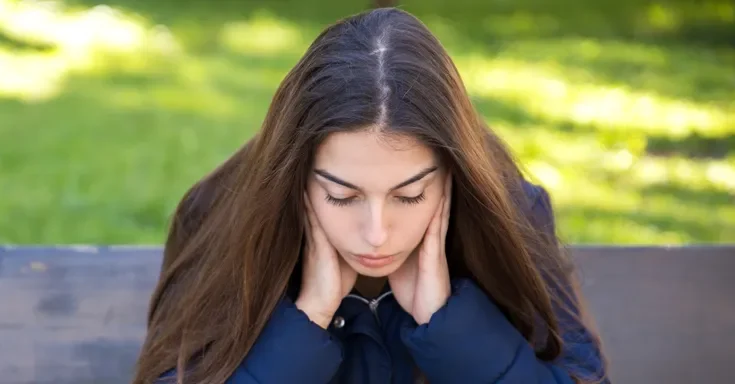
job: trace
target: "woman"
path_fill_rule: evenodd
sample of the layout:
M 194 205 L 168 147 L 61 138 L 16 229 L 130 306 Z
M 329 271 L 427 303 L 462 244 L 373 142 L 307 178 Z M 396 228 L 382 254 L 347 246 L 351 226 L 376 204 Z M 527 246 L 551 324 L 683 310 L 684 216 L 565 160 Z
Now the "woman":
M 177 209 L 165 248 L 162 272 L 151 302 L 148 331 L 133 382 L 238 383 L 565 383 L 605 381 L 600 345 L 581 314 L 570 269 L 557 246 L 549 198 L 544 189 L 525 182 L 506 148 L 488 131 L 472 106 L 455 67 L 435 37 L 416 18 L 396 9 L 380 9 L 351 17 L 325 29 L 285 79 L 275 95 L 260 132 L 238 152 L 188 192 Z

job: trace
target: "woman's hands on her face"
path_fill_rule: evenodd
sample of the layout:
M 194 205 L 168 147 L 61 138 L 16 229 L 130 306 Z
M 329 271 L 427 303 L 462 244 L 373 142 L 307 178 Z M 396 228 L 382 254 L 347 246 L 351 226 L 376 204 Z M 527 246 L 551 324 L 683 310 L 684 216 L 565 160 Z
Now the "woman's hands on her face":
M 306 208 L 306 250 L 303 261 L 302 280 L 300 293 L 295 303 L 298 308 L 306 313 L 310 320 L 326 329 L 344 297 L 348 294 L 356 282 L 357 274 L 338 254 L 329 241 L 316 216 L 306 193 L 304 197 Z
M 446 236 L 448 228 L 451 199 L 451 174 L 448 174 L 444 187 L 443 197 L 434 214 L 416 254 L 411 256 L 399 269 L 388 277 L 390 286 L 397 301 L 415 320 L 419 324 L 428 323 L 432 315 L 445 304 L 451 292 L 450 280 L 445 250 Z

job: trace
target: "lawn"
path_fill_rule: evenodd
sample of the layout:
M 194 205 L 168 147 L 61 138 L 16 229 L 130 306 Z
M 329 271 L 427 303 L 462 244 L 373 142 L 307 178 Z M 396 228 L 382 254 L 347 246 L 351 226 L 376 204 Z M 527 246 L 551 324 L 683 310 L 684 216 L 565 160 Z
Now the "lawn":
M 27 2 L 0 0 L 0 244 L 149 244 L 162 242 L 170 213 L 186 188 L 230 155 L 258 129 L 277 85 L 322 27 L 340 18 L 363 10 L 370 1 L 298 0 L 247 1 L 113 0 L 101 5 L 93 1 Z M 561 238 L 568 243 L 640 244 L 735 243 L 735 6 L 731 1 L 653 2 L 631 0 L 587 2 L 580 0 L 543 1 L 401 0 L 401 7 L 417 15 L 437 34 L 454 59 L 478 109 L 510 145 L 532 178 L 546 186 L 553 195 Z

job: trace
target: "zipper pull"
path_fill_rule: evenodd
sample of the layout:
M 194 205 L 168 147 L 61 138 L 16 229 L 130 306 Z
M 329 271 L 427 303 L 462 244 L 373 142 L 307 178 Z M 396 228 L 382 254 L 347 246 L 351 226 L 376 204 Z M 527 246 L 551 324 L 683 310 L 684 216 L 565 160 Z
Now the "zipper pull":
M 372 299 L 368 304 L 369 308 L 373 314 L 377 317 L 378 316 L 377 311 L 379 303 L 379 300 L 377 299 Z

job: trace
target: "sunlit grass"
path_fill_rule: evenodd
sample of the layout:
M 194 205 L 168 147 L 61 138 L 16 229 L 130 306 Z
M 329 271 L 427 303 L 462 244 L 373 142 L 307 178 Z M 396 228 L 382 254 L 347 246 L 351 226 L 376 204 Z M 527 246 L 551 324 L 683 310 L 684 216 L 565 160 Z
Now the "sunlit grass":
M 0 243 L 161 243 L 169 215 L 185 189 L 231 154 L 258 129 L 276 87 L 326 22 L 324 15 L 364 5 L 322 4 L 323 10 L 288 0 L 264 8 L 242 5 L 247 11 L 188 10 L 174 3 L 119 0 L 105 6 L 0 0 L 0 87 Z M 710 48 L 691 43 L 663 44 L 608 38 L 554 36 L 564 30 L 592 31 L 590 23 L 561 15 L 544 3 L 527 0 L 517 4 L 458 4 L 452 7 L 433 1 L 406 1 L 406 9 L 420 15 L 448 47 L 479 111 L 508 142 L 533 179 L 542 183 L 553 193 L 560 233 L 566 242 L 656 244 L 735 241 L 735 149 L 721 155 L 688 157 L 677 152 L 688 148 L 691 135 L 726 141 L 735 138 L 735 64 L 735 48 Z M 630 22 L 645 30 L 670 33 L 690 21 L 663 5 Z M 728 7 L 713 1 L 707 17 L 729 18 Z M 673 153 L 652 153 L 653 139 L 673 142 Z M 576 12 L 589 11 L 590 20 L 613 11 L 577 7 Z M 600 34 L 617 30 L 614 24 L 599 24 Z
M 517 59 L 499 59 L 480 56 L 465 58 L 461 56 L 457 59 L 470 92 L 474 94 L 515 104 L 536 116 L 551 122 L 562 123 L 589 124 L 603 130 L 621 130 L 632 133 L 638 131 L 645 133 L 680 137 L 697 132 L 707 135 L 716 135 L 735 131 L 735 101 L 725 108 L 714 105 L 662 96 L 650 91 L 638 91 L 623 83 L 614 84 L 596 79 L 593 72 L 577 77 L 555 62 L 536 64 Z M 721 80 L 735 82 L 735 73 Z
M 221 27 L 220 38 L 223 46 L 231 51 L 249 54 L 257 54 L 272 55 L 282 53 L 288 54 L 300 50 L 307 43 L 299 26 L 284 21 L 266 12 L 261 12 L 253 16 L 250 20 L 230 22 Z
M 77 11 L 66 9 L 62 3 L 57 1 L 22 1 L 0 0 L 0 29 L 6 37 L 23 41 L 27 44 L 44 48 L 19 53 L 0 45 L 0 96 L 13 97 L 28 101 L 38 101 L 55 97 L 61 90 L 66 77 L 73 73 L 88 73 L 92 71 L 108 72 L 113 67 L 142 69 L 164 56 L 173 54 L 179 51 L 176 41 L 164 26 L 148 26 L 142 18 L 104 5 Z

